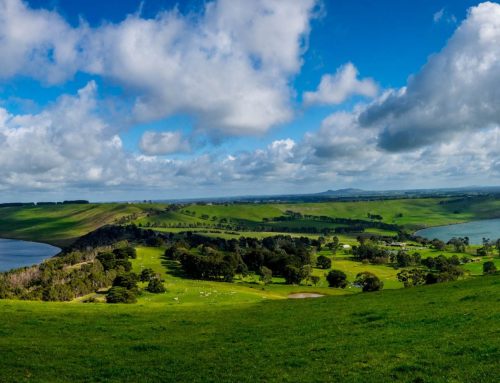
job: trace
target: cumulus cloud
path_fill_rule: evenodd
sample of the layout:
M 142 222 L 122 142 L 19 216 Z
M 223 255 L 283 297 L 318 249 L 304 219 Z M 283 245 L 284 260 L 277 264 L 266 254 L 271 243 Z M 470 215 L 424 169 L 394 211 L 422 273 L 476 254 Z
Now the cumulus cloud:
M 13 115 L 0 108 L 0 144 L 2 148 L 0 152 L 0 183 L 3 187 L 34 188 L 47 188 L 74 183 L 101 182 L 99 183 L 113 182 L 113 175 L 105 171 L 104 164 L 110 169 L 120 163 L 123 159 L 120 139 L 96 113 L 96 85 L 91 81 L 74 96 L 63 95 L 53 104 L 38 114 L 28 115 Z
M 188 151 L 190 146 L 180 132 L 146 132 L 140 140 L 141 155 L 130 153 L 123 148 L 116 128 L 103 118 L 98 109 L 97 86 L 93 81 L 73 95 L 64 95 L 39 113 L 15 115 L 0 107 L 0 190 L 58 190 L 62 189 L 155 191 L 158 195 L 165 191 L 216 190 L 215 194 L 269 192 L 278 184 L 280 192 L 294 192 L 340 186 L 399 188 L 486 182 L 500 175 L 499 139 L 500 135 L 500 4 L 484 3 L 472 9 L 442 51 L 431 57 L 426 65 L 401 89 L 385 91 L 368 105 L 359 105 L 350 112 L 335 113 L 327 117 L 316 131 L 307 132 L 302 139 L 279 138 L 259 149 L 238 152 L 216 151 L 183 159 L 165 158 L 164 154 Z M 8 58 L 0 62 L 0 77 L 27 75 L 52 83 L 63 81 L 79 70 L 113 80 L 134 96 L 136 117 L 144 119 L 181 113 L 197 116 L 197 128 L 205 131 L 236 135 L 262 133 L 291 116 L 289 78 L 300 70 L 302 53 L 309 30 L 313 1 L 281 2 L 246 2 L 247 14 L 239 1 L 209 2 L 200 16 L 184 16 L 175 11 L 163 12 L 151 20 L 132 15 L 122 22 L 92 29 L 86 26 L 70 27 L 55 13 L 30 9 L 15 0 L 0 0 L 0 11 L 33 28 L 23 43 L 11 27 L 0 26 L 0 47 L 11 53 L 18 65 Z M 323 76 L 317 90 L 304 94 L 304 102 L 335 104 L 355 95 L 375 97 L 378 89 L 372 79 L 360 79 L 353 64 L 345 64 L 336 74 Z M 38 20 L 49 20 L 60 33 L 42 33 L 47 26 Z M 65 35 L 71 36 L 66 51 Z
M 140 149 L 147 155 L 162 155 L 189 151 L 190 147 L 188 141 L 183 138 L 182 133 L 178 131 L 174 132 L 162 132 L 146 131 L 142 136 L 139 145 Z
M 368 97 L 375 97 L 379 89 L 373 80 L 368 78 L 364 79 L 358 79 L 359 74 L 357 68 L 351 63 L 347 63 L 338 69 L 334 75 L 326 74 L 322 76 L 320 83 L 316 91 L 312 92 L 305 92 L 303 97 L 305 103 L 309 105 L 314 104 L 328 104 L 332 105 L 339 104 L 351 97 L 357 95 Z
M 296 75 L 302 64 L 301 57 L 306 45 L 316 0 L 298 0 L 291 2 L 283 0 L 257 0 L 249 2 L 244 0 L 222 0 L 208 2 L 200 15 L 182 15 L 176 9 L 161 12 L 154 18 L 146 19 L 137 14 L 129 15 L 124 21 L 114 24 L 107 23 L 97 28 L 91 28 L 84 24 L 72 29 L 56 12 L 30 9 L 19 0 L 0 0 L 0 46 L 3 56 L 0 66 L 0 76 L 7 77 L 19 74 L 32 76 L 50 83 L 59 82 L 80 71 L 112 79 L 135 97 L 134 115 L 137 121 L 155 120 L 177 113 L 186 113 L 196 116 L 197 128 L 214 134 L 231 135 L 245 135 L 262 134 L 275 125 L 288 121 L 293 114 L 290 104 L 291 90 L 288 84 L 291 76 Z
M 78 29 L 71 28 L 57 13 L 42 10 L 32 10 L 19 0 L 0 0 L 0 52 L 2 52 L 2 59 L 0 63 L 0 78 L 7 78 L 19 74 L 30 76 L 49 84 L 58 83 L 73 75 L 78 68 L 79 53 L 78 53 L 81 37 L 85 30 L 84 25 Z
M 443 50 L 431 57 L 421 71 L 410 79 L 406 87 L 398 91 L 393 91 L 383 96 L 361 114 L 360 121 L 363 126 L 380 129 L 379 142 L 380 147 L 389 151 L 399 151 L 410 150 L 433 144 L 437 141 L 444 142 L 463 132 L 476 131 L 500 125 L 500 4 L 486 2 L 470 9 L 467 19 L 460 25 Z

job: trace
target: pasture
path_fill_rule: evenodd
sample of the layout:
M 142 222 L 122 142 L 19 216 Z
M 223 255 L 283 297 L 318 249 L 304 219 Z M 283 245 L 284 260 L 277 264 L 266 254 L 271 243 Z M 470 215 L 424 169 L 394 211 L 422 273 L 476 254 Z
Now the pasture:
M 416 288 L 305 300 L 275 300 L 227 305 L 189 305 L 168 306 L 142 301 L 135 305 L 77 304 L 12 301 L 0 301 L 0 347 L 2 354 L 0 361 L 0 381 L 5 382 L 65 382 L 69 381 L 106 382 L 140 381 L 213 382 L 316 382 L 320 381 L 365 382 L 495 382 L 500 374 L 499 319 L 500 275 Z

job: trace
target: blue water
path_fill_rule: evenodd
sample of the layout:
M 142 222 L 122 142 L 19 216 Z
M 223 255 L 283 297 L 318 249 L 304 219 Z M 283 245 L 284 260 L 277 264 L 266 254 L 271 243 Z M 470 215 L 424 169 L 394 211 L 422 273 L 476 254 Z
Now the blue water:
M 0 272 L 7 271 L 14 268 L 29 266 L 40 263 L 44 260 L 53 256 L 60 252 L 59 248 L 47 244 L 25 241 L 6 239 L 0 239 Z
M 470 243 L 473 244 L 482 244 L 482 238 L 488 238 L 494 240 L 500 238 L 500 219 L 493 219 L 489 220 L 473 221 L 467 223 L 436 227 L 424 229 L 415 233 L 417 235 L 430 239 L 436 238 L 446 242 L 453 237 L 469 237 Z

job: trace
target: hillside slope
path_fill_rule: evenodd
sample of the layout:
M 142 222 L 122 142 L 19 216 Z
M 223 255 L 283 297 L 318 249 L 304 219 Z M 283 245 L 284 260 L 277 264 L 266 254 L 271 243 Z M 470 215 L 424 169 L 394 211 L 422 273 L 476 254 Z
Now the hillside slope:
M 155 207 L 155 205 L 143 204 L 91 204 L 57 205 L 25 207 L 6 207 L 0 208 L 0 237 L 4 238 L 23 239 L 49 243 L 59 246 L 65 246 L 77 238 L 94 230 L 101 226 L 115 222 L 124 217 L 136 218 L 144 215 L 147 210 Z
M 308 300 L 285 300 L 251 304 L 222 306 L 204 305 L 187 309 L 144 303 L 135 305 L 67 304 L 9 301 L 0 301 L 0 382 L 64 382 L 71 381 L 142 382 L 165 381 L 188 382 L 362 382 L 495 382 L 500 374 L 500 310 L 500 275 L 417 288 Z

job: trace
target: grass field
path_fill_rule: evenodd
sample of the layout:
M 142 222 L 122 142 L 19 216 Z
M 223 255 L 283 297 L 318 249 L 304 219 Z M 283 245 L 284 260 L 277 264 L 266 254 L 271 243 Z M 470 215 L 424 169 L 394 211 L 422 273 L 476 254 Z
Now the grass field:
M 469 221 L 473 220 L 500 217 L 500 199 L 481 198 L 442 204 L 443 199 L 424 198 L 426 199 L 405 199 L 373 201 L 284 204 L 239 204 L 217 205 L 186 205 L 181 211 L 167 212 L 164 204 L 107 204 L 67 205 L 24 207 L 0 207 L 0 237 L 40 241 L 62 246 L 69 244 L 76 238 L 106 224 L 117 222 L 126 217 L 132 222 L 164 231 L 207 230 L 199 226 L 212 226 L 222 221 L 247 227 L 246 232 L 251 232 L 252 227 L 263 223 L 265 218 L 274 218 L 282 215 L 288 210 L 311 215 L 322 215 L 335 218 L 350 218 L 367 220 L 367 214 L 380 214 L 385 222 L 401 225 L 410 230 L 414 230 L 425 227 Z M 267 223 L 279 227 L 288 226 L 293 231 L 300 231 L 301 227 L 332 227 L 336 225 L 313 221 Z M 390 234 L 394 233 L 377 229 L 368 229 L 367 233 Z M 276 234 L 271 232 L 255 232 L 254 236 L 259 237 Z M 232 234 L 223 233 L 226 237 Z
M 305 300 L 268 300 L 263 302 L 226 305 L 170 306 L 150 304 L 144 301 L 134 305 L 75 304 L 10 301 L 0 301 L 0 382 L 57 382 L 80 381 L 92 382 L 159 381 L 194 382 L 441 382 L 496 382 L 500 372 L 500 336 L 498 303 L 500 299 L 500 275 L 410 289 L 391 290 L 375 293 Z
M 0 237 L 5 238 L 32 240 L 62 246 L 69 244 L 75 239 L 106 224 L 113 223 L 123 217 L 144 215 L 146 209 L 155 207 L 155 205 L 139 204 L 83 204 L 81 205 L 66 205 L 23 207 L 6 207 L 0 208 Z
M 137 259 L 133 260 L 133 271 L 139 273 L 145 268 L 151 268 L 164 279 L 167 292 L 163 294 L 152 294 L 145 292 L 139 297 L 139 302 L 158 303 L 170 305 L 197 305 L 212 304 L 253 303 L 271 299 L 284 299 L 290 294 L 296 292 L 317 292 L 327 295 L 341 295 L 350 293 L 350 290 L 334 289 L 328 288 L 326 282 L 317 287 L 311 286 L 297 286 L 285 285 L 283 280 L 275 278 L 273 284 L 265 286 L 258 282 L 258 276 L 253 282 L 250 277 L 245 280 L 237 280 L 233 283 L 194 280 L 183 278 L 182 271 L 178 263 L 163 258 L 163 249 L 159 248 L 137 247 Z M 140 286 L 145 288 L 145 283 Z

